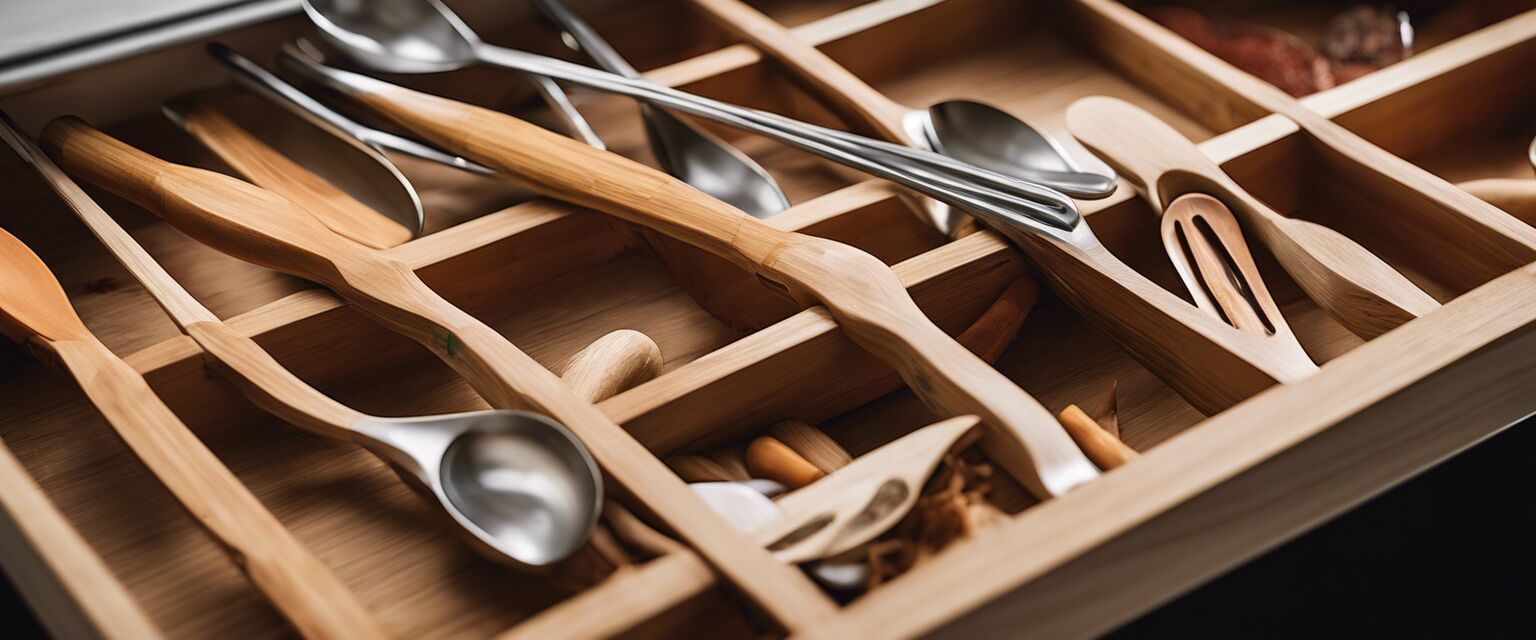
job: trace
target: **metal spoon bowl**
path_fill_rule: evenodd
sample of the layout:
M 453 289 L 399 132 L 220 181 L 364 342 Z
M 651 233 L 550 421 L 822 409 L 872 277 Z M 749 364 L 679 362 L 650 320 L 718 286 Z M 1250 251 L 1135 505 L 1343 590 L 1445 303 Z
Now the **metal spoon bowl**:
M 343 0 L 304 0 L 304 7 L 322 37 L 334 46 L 354 52 L 353 58 L 377 70 L 395 72 L 479 62 L 542 75 L 604 91 L 640 98 L 653 104 L 752 131 L 855 168 L 917 189 L 922 181 L 946 193 L 935 198 L 956 204 L 961 200 L 994 210 L 995 217 L 1013 217 L 1067 231 L 1080 219 L 1070 201 L 1054 189 L 987 170 L 937 153 L 860 137 L 844 131 L 813 125 L 775 114 L 745 108 L 540 55 L 486 44 L 475 37 L 436 0 L 379 0 L 369 4 L 369 12 Z M 441 25 L 413 31 L 411 24 Z M 356 83 L 357 79 L 345 80 L 332 76 L 340 84 Z M 397 59 L 376 60 L 387 52 Z
M 524 565 L 543 566 L 567 557 L 584 543 L 601 513 L 601 478 L 594 460 L 565 427 L 541 414 L 516 411 L 485 411 L 461 414 L 415 418 L 364 418 L 353 423 L 353 428 L 369 447 L 409 471 L 438 499 L 445 511 L 480 543 Z

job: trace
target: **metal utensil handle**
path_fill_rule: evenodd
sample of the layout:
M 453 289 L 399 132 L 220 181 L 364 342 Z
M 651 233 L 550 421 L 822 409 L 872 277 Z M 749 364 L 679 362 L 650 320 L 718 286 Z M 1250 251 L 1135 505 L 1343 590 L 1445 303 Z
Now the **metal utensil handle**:
M 525 52 L 485 45 L 481 46 L 484 62 L 511 69 L 538 73 L 605 91 L 628 95 L 674 109 L 763 134 L 796 147 L 910 187 L 952 205 L 993 217 L 1016 220 L 1020 211 L 1032 212 L 1030 226 L 1044 225 L 1069 231 L 1080 218 L 1069 198 L 1054 190 L 975 167 L 932 153 L 865 139 L 862 144 L 852 145 L 830 133 L 836 130 L 810 125 L 779 116 L 681 92 L 645 81 L 632 79 Z M 951 164 L 958 165 L 977 177 L 978 185 L 959 181 L 944 170 Z M 890 156 L 913 152 L 922 159 L 893 164 Z M 1002 202 L 1018 210 L 1003 209 L 993 204 Z M 345 83 L 344 79 L 331 74 L 334 81 Z M 865 157 L 861 152 L 882 160 Z
M 534 3 L 545 15 L 574 40 L 577 47 L 596 62 L 601 67 L 621 76 L 638 79 L 642 77 L 639 71 L 613 49 L 610 44 L 595 31 L 587 22 L 562 0 L 535 0 Z
M 840 147 L 851 153 L 866 152 L 870 149 L 902 157 L 913 163 L 932 165 L 935 169 L 953 173 L 973 182 L 1002 192 L 1048 204 L 1064 199 L 1062 195 L 1050 189 L 952 159 L 936 153 L 870 139 L 846 132 L 805 123 L 776 114 L 741 107 L 661 86 L 642 79 L 628 78 L 568 62 L 513 49 L 480 44 L 476 51 L 483 62 L 514 70 L 538 73 L 598 90 L 626 95 L 695 115 L 708 118 L 775 138 L 786 143 L 797 144 L 785 134 L 805 138 L 819 138 L 824 144 Z

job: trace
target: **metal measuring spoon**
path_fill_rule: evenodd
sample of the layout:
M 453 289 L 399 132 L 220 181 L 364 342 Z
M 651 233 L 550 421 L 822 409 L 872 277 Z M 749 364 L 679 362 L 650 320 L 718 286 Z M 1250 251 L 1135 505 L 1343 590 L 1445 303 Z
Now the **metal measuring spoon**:
M 653 152 L 663 169 L 698 189 L 755 217 L 764 218 L 780 212 L 790 206 L 780 187 L 766 171 L 743 153 L 711 134 L 662 110 L 641 102 L 642 116 Z M 641 74 L 620 55 L 562 0 L 535 0 L 535 4 L 568 35 L 567 43 L 586 54 L 604 69 L 629 78 L 642 78 Z

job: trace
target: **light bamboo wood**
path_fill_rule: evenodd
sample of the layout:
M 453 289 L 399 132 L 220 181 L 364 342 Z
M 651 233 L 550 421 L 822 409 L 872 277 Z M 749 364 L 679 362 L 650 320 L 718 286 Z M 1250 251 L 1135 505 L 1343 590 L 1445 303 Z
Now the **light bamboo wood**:
M 640 444 L 562 384 L 559 379 L 486 325 L 439 297 L 402 264 L 330 231 L 302 209 L 274 194 L 226 176 L 164 162 L 113 139 L 79 120 L 59 119 L 43 131 L 43 144 L 64 168 L 146 207 L 206 244 L 247 261 L 320 281 L 395 331 L 422 344 L 466 378 L 494 407 L 540 411 L 565 425 L 580 438 L 609 475 L 672 526 L 786 627 L 819 610 L 829 612 L 831 605 L 804 576 L 774 562 L 765 552 L 741 539 Z
M 893 366 L 927 403 L 951 414 L 976 413 L 994 430 L 988 440 L 988 454 L 1038 496 L 1059 496 L 1097 473 L 1043 407 L 932 324 L 922 314 L 888 268 L 876 258 L 847 245 L 778 230 L 706 196 L 675 179 L 612 154 L 601 152 L 506 115 L 376 81 L 368 81 L 358 99 L 430 140 L 554 195 L 647 227 L 725 258 L 803 305 L 822 303 L 852 339 Z
M 0 283 L 0 329 L 15 341 L 26 342 L 54 359 L 75 378 L 88 398 L 128 446 L 209 532 L 223 543 L 252 580 L 303 635 L 316 638 L 384 637 L 381 629 L 347 587 L 320 560 L 311 554 L 201 442 L 154 393 L 139 374 L 98 341 L 77 317 L 64 292 L 42 261 L 15 237 L 0 230 L 0 269 L 6 274 Z
M 1536 225 L 1536 179 L 1488 178 L 1458 183 L 1457 187 L 1501 209 L 1525 223 Z
M 1270 249 L 1287 272 L 1319 305 L 1362 337 L 1373 337 L 1436 309 L 1438 303 L 1390 266 L 1350 239 L 1316 223 L 1284 217 L 1250 195 L 1181 135 L 1151 115 L 1127 103 L 1109 98 L 1090 98 L 1075 103 L 1068 113 L 1068 122 L 1073 135 L 1134 181 L 1156 211 L 1167 209 L 1178 197 L 1195 191 L 1212 195 L 1241 216 L 1251 232 Z
M 1244 240 L 1242 231 L 1231 211 L 1217 199 L 1202 194 L 1190 193 L 1173 200 L 1162 214 L 1161 227 L 1164 246 L 1191 295 L 1201 308 L 1231 324 L 1241 331 L 1282 345 L 1295 361 L 1299 369 L 1312 363 L 1272 297 Z
M 876 0 L 797 26 L 792 32 L 907 104 L 966 94 L 1056 128 L 1068 103 L 1084 95 L 1111 94 L 1153 112 L 1194 140 L 1236 181 L 1277 211 L 1313 214 L 1388 259 L 1448 306 L 1364 345 L 1283 279 L 1269 284 L 1304 345 L 1328 364 L 1310 379 L 1270 390 L 1208 421 L 1104 334 L 1046 296 L 997 367 L 1052 408 L 1095 398 L 1109 378 L 1121 382 L 1123 436 L 1146 455 L 1061 501 L 1005 504 L 1015 516 L 865 597 L 813 629 L 828 637 L 1037 635 L 1043 637 L 1095 637 L 1460 450 L 1530 411 L 1533 272 L 1487 281 L 1531 260 L 1516 233 L 1454 212 L 1477 201 L 1451 198 L 1378 150 L 1345 155 L 1250 98 L 1249 83 L 1116 2 L 1072 2 L 1050 7 L 992 0 Z M 627 325 L 655 336 L 670 360 L 663 376 L 599 406 L 659 454 L 755 434 L 790 416 L 822 425 L 857 452 L 925 421 L 894 375 L 844 337 L 829 314 L 759 294 L 753 277 L 717 259 L 710 291 L 768 324 L 745 338 L 694 306 L 633 234 L 577 207 L 542 200 L 520 203 L 489 182 L 403 162 L 439 221 L 472 219 L 388 252 L 552 368 L 600 335 Z M 773 634 L 764 616 L 748 628 L 745 597 L 724 594 L 709 563 L 691 552 L 666 555 L 563 601 L 535 579 L 512 578 L 470 554 L 447 532 L 420 529 L 412 511 L 379 518 L 377 504 L 416 505 L 387 468 L 269 421 L 206 375 L 201 354 L 22 170 L 1 162 L 0 224 L 31 243 L 57 273 L 91 330 L 128 361 L 259 497 L 336 569 L 394 633 L 411 637 L 585 637 Z M 169 637 L 291 633 L 212 543 L 112 436 L 77 393 L 26 357 L 2 366 L 5 440 L 37 485 L 6 483 L 0 494 L 52 502 Z M 450 372 L 322 289 L 222 256 L 131 210 L 113 210 L 162 264 L 241 335 L 254 339 L 306 380 L 384 416 L 482 409 L 486 404 Z M 1522 75 L 1536 46 L 1536 13 L 1528 13 L 1436 48 L 1300 104 L 1450 180 L 1499 175 L 1457 150 L 1507 123 L 1536 90 Z M 971 322 L 1023 267 L 1018 255 L 991 233 L 944 244 L 912 219 L 884 182 L 856 183 L 803 156 L 727 134 L 772 170 L 800 205 L 769 224 L 853 243 L 888 262 L 928 316 L 952 334 Z M 646 76 L 719 98 L 835 124 L 821 102 L 786 84 L 755 48 L 725 42 L 668 3 L 637 3 L 593 16 L 637 61 L 679 60 Z M 195 42 L 77 74 L 4 97 L 6 107 L 33 125 L 64 111 L 87 110 L 165 157 L 202 157 L 154 113 L 162 99 L 220 79 Z M 1164 287 L 1177 286 L 1143 206 L 1126 192 L 1082 207 L 1114 255 Z M 595 98 L 581 105 L 616 150 L 644 157 L 630 102 Z M 49 583 L 11 573 L 49 627 L 82 625 L 90 610 L 50 605 Z M 233 36 L 254 50 L 290 37 L 291 22 L 280 21 Z M 0 526 L 0 557 L 10 571 L 31 546 Z M 447 74 L 437 87 L 475 93 L 488 74 Z M 496 38 L 555 46 L 544 24 Z M 50 535 L 36 546 L 66 558 L 72 548 Z M 51 566 L 59 580 L 87 594 L 95 587 Z
M 1382 225 L 1382 232 L 1422 255 L 1433 255 L 1442 267 L 1440 276 L 1467 290 L 1536 259 L 1536 231 L 1495 207 L 1470 196 L 1440 178 L 1388 152 L 1312 110 L 1280 90 L 1228 64 L 1126 6 L 1111 0 L 1073 0 L 1072 6 L 1098 33 L 1099 50 L 1117 65 L 1144 70 L 1146 81 L 1154 84 L 1185 85 L 1192 81 L 1221 88 L 1245 103 L 1241 111 L 1283 114 L 1308 134 L 1330 176 L 1373 199 L 1397 207 L 1394 225 Z M 1528 13 L 1514 31 L 1525 32 L 1535 20 Z M 1496 39 L 1490 35 L 1488 47 L 1500 46 Z
M 283 155 L 210 105 L 194 98 L 182 98 L 173 102 L 183 122 L 183 127 L 249 181 L 304 205 L 315 217 L 336 232 L 370 247 L 384 249 L 400 245 L 412 238 L 411 230 L 381 214 L 311 171 Z
M 55 637 L 96 637 L 125 640 L 163 638 L 162 633 L 139 606 L 129 592 L 98 555 L 49 500 L 8 448 L 0 440 L 0 535 L 7 549 L 22 552 L 4 557 L 3 568 L 10 582 L 35 587 L 23 593 L 33 610 L 50 611 L 66 610 L 75 613 L 66 623 L 56 618 L 45 618 L 41 621 Z

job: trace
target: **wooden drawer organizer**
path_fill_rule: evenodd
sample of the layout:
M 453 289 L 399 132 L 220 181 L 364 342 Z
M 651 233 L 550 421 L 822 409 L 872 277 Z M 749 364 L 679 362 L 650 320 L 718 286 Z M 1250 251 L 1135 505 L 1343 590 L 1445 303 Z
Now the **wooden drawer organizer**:
M 997 366 L 1051 410 L 1094 398 L 1111 378 L 1119 381 L 1124 439 L 1146 455 L 1061 499 L 1038 505 L 1010 486 L 996 492 L 1010 521 L 945 550 L 941 556 L 843 607 L 806 581 L 776 581 L 798 589 L 735 589 L 692 550 L 666 554 L 573 596 L 475 557 L 381 462 L 356 448 L 317 439 L 270 418 L 204 374 L 198 350 L 36 179 L 4 153 L 0 224 L 30 244 L 59 275 L 89 327 L 136 368 L 279 518 L 342 577 L 395 637 L 567 637 L 636 634 L 1064 637 L 1101 633 L 1352 506 L 1536 410 L 1536 230 L 1461 192 L 1443 179 L 1529 175 L 1521 151 L 1536 127 L 1536 10 L 1485 26 L 1360 80 L 1298 101 L 1233 68 L 1113 1 L 881 0 L 864 4 L 776 0 L 758 5 L 895 99 L 914 105 L 959 95 L 987 100 L 1060 133 L 1065 106 L 1083 95 L 1110 94 L 1143 106 L 1194 139 L 1242 185 L 1280 212 L 1328 223 L 1368 246 L 1447 303 L 1438 311 L 1366 343 L 1330 320 L 1261 251 L 1261 268 L 1304 346 L 1324 367 L 1315 375 L 1205 417 L 1070 308 L 1046 295 Z M 857 455 L 934 419 L 878 361 L 855 348 L 821 309 L 793 310 L 734 271 L 716 285 L 764 325 L 753 332 L 727 326 L 697 307 L 629 226 L 502 184 L 409 163 L 405 169 L 426 193 L 431 234 L 394 250 L 433 286 L 551 366 L 610 329 L 635 328 L 654 337 L 668 361 L 663 376 L 599 405 L 659 457 L 744 437 L 786 417 L 818 423 Z M 272 637 L 293 633 L 229 560 L 128 453 L 70 383 L 7 343 L 0 386 L 0 506 L 5 568 L 56 632 L 140 638 L 147 622 L 171 637 Z M 100 199 L 192 293 L 306 379 L 349 404 L 387 416 L 483 408 L 466 385 L 423 350 L 379 328 L 321 289 L 214 253 L 119 200 Z M 1028 261 L 991 232 L 947 243 L 908 212 L 893 188 L 753 137 L 722 131 L 773 170 L 798 206 L 771 223 L 855 244 L 892 264 L 920 304 L 947 331 L 966 327 Z M 780 72 L 681 1 L 603 11 L 597 25 L 658 82 L 830 124 L 831 116 Z M 0 100 L 32 133 L 51 116 L 75 112 L 168 159 L 212 166 L 208 156 L 154 112 L 160 98 L 224 79 L 190 42 L 16 91 Z M 1149 209 L 1126 189 L 1083 208 L 1097 234 L 1127 263 L 1176 291 Z M 618 152 L 644 157 L 632 102 L 581 94 L 581 107 Z M 439 91 L 501 105 L 516 82 L 494 71 L 473 70 L 420 81 Z M 301 26 L 292 18 L 224 34 L 225 41 L 261 60 Z M 551 35 L 531 20 L 492 29 L 494 39 L 555 51 Z

